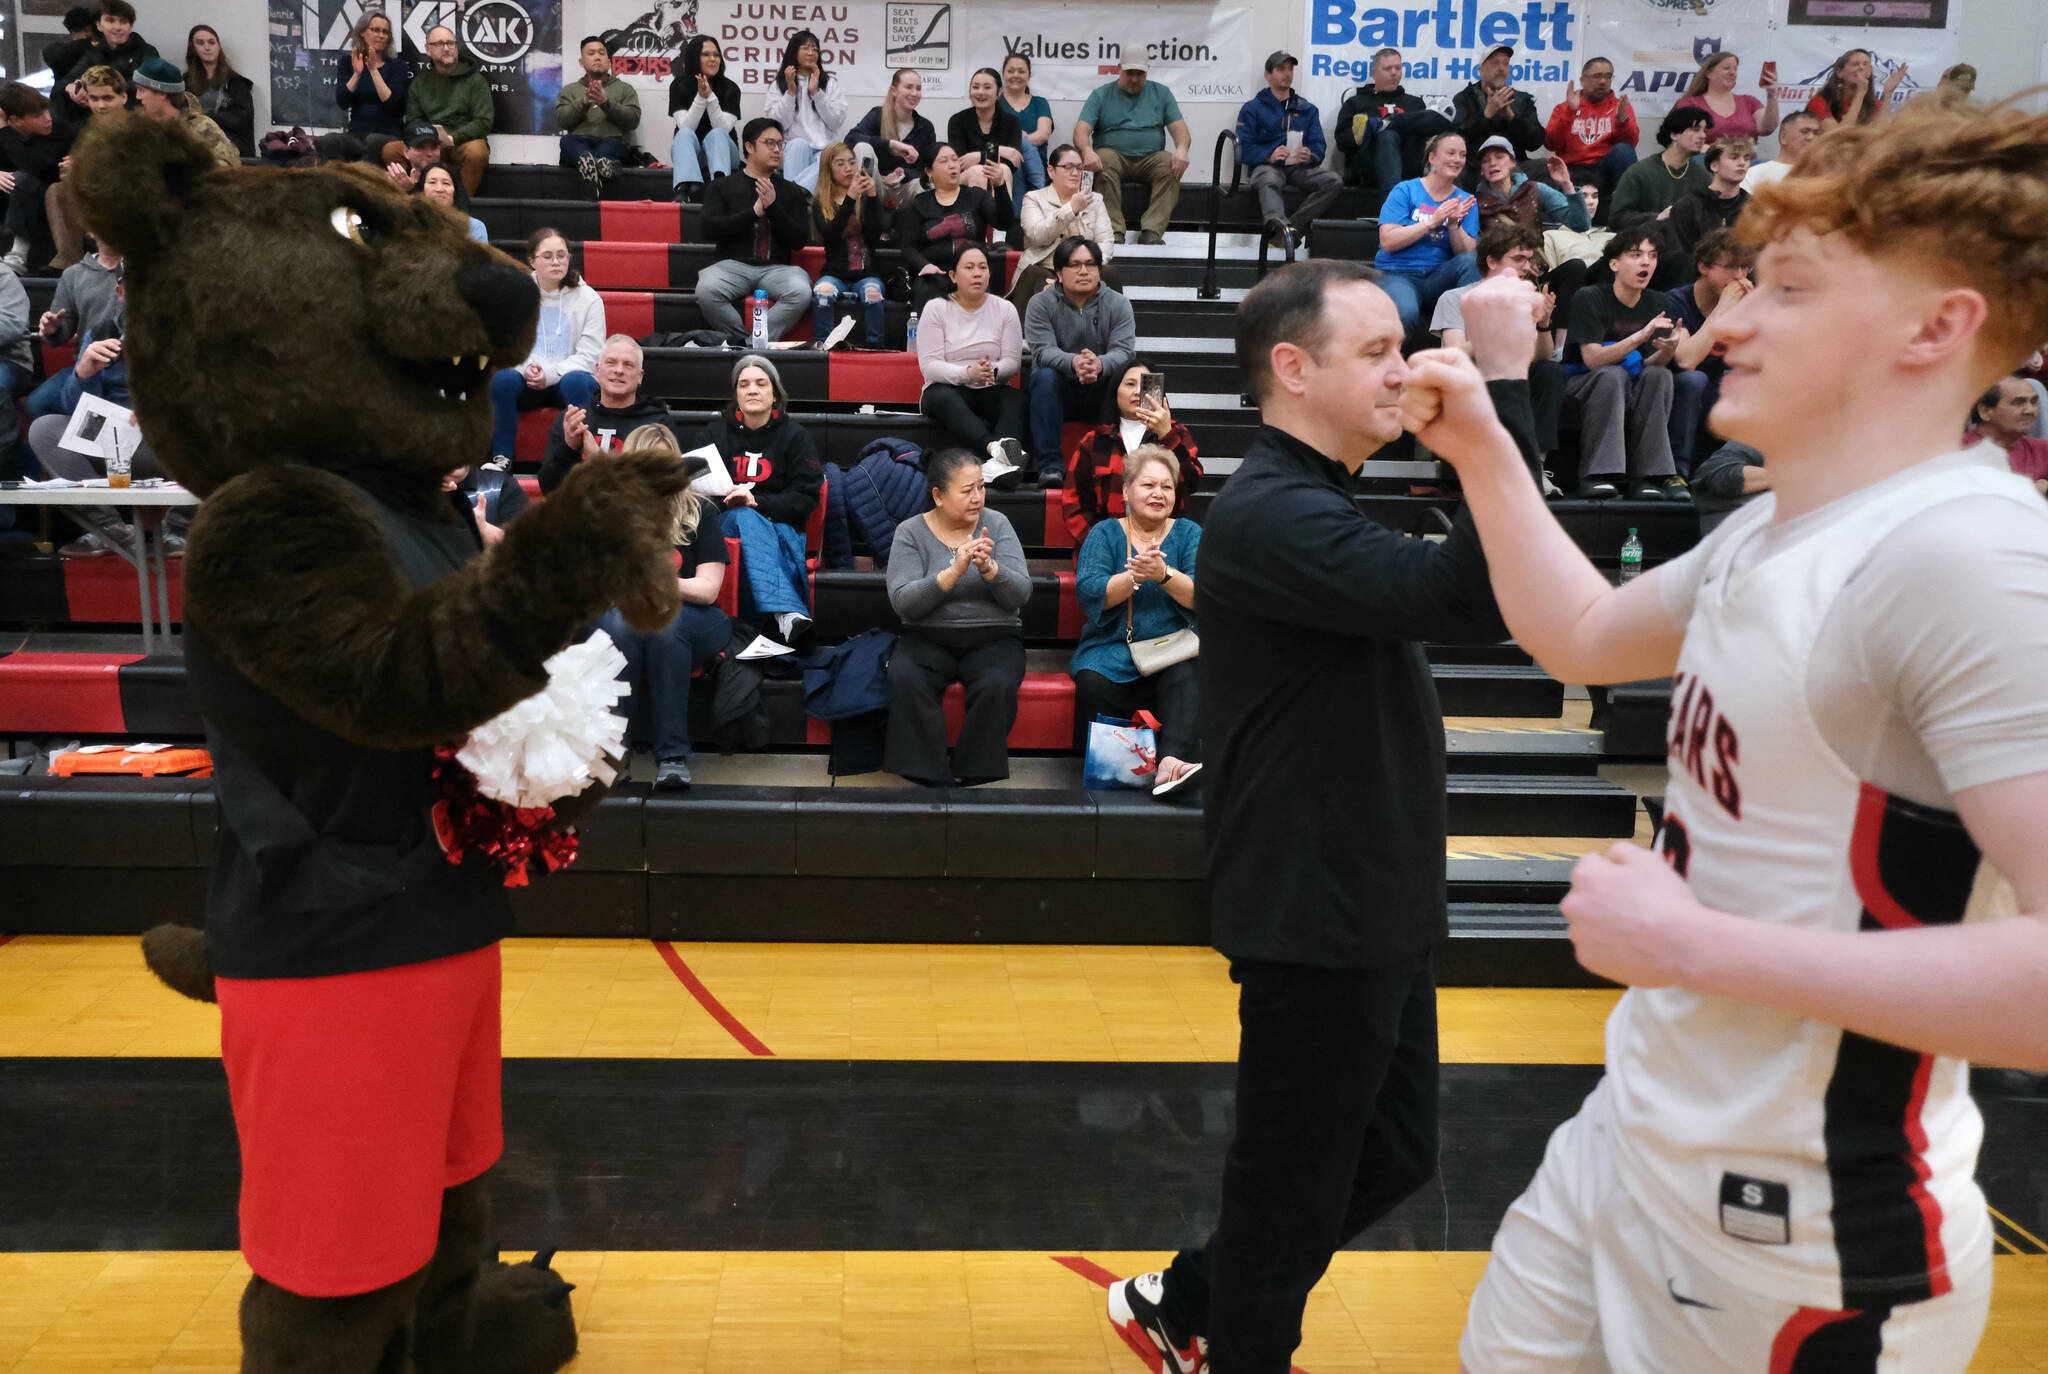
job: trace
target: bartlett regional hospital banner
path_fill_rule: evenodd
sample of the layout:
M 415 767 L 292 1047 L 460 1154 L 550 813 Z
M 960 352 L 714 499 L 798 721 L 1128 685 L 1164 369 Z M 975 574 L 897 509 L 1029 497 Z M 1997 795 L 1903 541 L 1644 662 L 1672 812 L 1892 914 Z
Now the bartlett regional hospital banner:
M 767 90 L 791 35 L 805 28 L 819 35 L 823 64 L 848 88 L 850 121 L 877 102 L 898 67 L 921 72 L 927 116 L 939 123 L 963 102 L 968 79 L 980 66 L 999 68 L 1009 52 L 1024 52 L 1034 63 L 1033 91 L 1052 100 L 1079 100 L 1115 75 L 1124 43 L 1142 46 L 1153 64 L 1149 75 L 1172 88 L 1182 103 L 1241 103 L 1263 85 L 1250 7 L 1195 4 L 1068 4 L 1053 0 L 966 5 L 887 0 L 880 3 L 783 4 L 744 0 L 660 0 L 653 5 L 591 0 L 584 13 L 591 32 L 616 31 L 613 60 L 620 74 L 642 92 L 643 105 L 658 92 L 664 111 L 672 61 L 692 34 L 715 36 L 726 56 L 729 72 L 745 92 Z
M 1490 48 L 1504 43 L 1516 49 L 1510 80 L 1534 95 L 1539 118 L 1546 120 L 1585 60 L 1597 54 L 1615 63 L 1615 87 L 1629 96 L 1650 135 L 1656 119 L 1674 103 L 1706 55 L 1731 50 L 1744 60 L 1738 92 L 1755 94 L 1763 62 L 1776 61 L 1781 113 L 1801 107 L 1816 93 L 1836 56 L 1847 48 L 1869 48 L 1879 85 L 1898 65 L 1908 69 L 1893 99 L 1899 103 L 1934 85 L 1942 69 L 1958 60 L 1957 25 L 1964 0 L 1410 0 L 1307 0 L 1298 85 L 1330 117 L 1351 87 L 1369 83 L 1372 54 L 1382 47 L 1398 47 L 1406 58 L 1405 86 L 1433 108 L 1442 108 L 1477 75 L 1477 64 Z

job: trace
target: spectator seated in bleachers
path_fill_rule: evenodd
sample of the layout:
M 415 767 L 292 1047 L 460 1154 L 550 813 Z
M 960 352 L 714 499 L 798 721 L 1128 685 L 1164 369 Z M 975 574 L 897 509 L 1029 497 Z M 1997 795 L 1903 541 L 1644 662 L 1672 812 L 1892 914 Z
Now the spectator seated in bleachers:
M 1774 159 L 1753 163 L 1743 181 L 1743 190 L 1753 193 L 1760 187 L 1782 178 L 1790 172 L 1818 136 L 1821 128 L 1821 119 L 1809 111 L 1801 110 L 1785 116 L 1779 127 L 1777 152 Z
M 712 34 L 697 34 L 686 43 L 670 87 L 669 108 L 676 131 L 671 143 L 672 181 L 676 200 L 701 204 L 709 181 L 732 172 L 740 159 L 736 137 L 742 120 L 741 91 L 725 72 L 723 52 Z
M 1344 184 L 1339 172 L 1323 165 L 1327 147 L 1317 107 L 1292 88 L 1298 61 L 1292 54 L 1277 49 L 1265 59 L 1265 88 L 1240 107 L 1235 131 L 1240 159 L 1250 168 L 1249 179 L 1260 205 L 1263 232 L 1275 248 L 1286 251 L 1286 233 L 1291 230 L 1300 242 L 1313 222 L 1333 202 Z M 1301 191 L 1304 198 L 1291 219 L 1286 214 L 1283 191 L 1290 185 Z M 1299 135 L 1299 146 L 1289 148 L 1290 135 Z
M 884 768 L 924 786 L 973 785 L 1008 777 L 1007 745 L 1026 668 L 1020 611 L 1031 595 L 1031 581 L 1021 545 L 1005 516 L 986 507 L 986 488 L 978 456 L 960 448 L 940 448 L 925 461 L 934 508 L 897 526 L 887 569 L 888 595 L 903 628 L 889 665 L 891 692 L 884 746 Z M 964 690 L 964 716 L 956 747 L 948 754 L 944 694 L 957 681 Z
M 495 111 L 489 81 L 475 62 L 461 55 L 455 32 L 446 26 L 436 26 L 427 32 L 426 52 L 430 60 L 428 67 L 417 73 L 406 96 L 403 122 L 407 127 L 423 123 L 433 125 L 438 132 L 445 160 L 457 166 L 468 194 L 476 196 L 490 159 L 488 137 L 494 127 Z M 386 144 L 379 157 L 387 165 L 399 159 L 404 151 Z
M 96 68 L 110 68 L 121 78 L 120 91 L 123 105 L 130 103 L 127 82 L 139 65 L 160 53 L 134 29 L 136 12 L 128 0 L 96 0 L 89 10 L 94 31 L 82 46 L 69 49 L 69 66 L 62 72 L 53 67 L 51 96 L 58 124 L 75 129 L 96 108 L 86 98 L 85 75 Z
M 849 145 L 837 142 L 827 144 L 818 158 L 819 188 L 810 205 L 811 229 L 825 251 L 824 270 L 813 286 L 813 337 L 822 344 L 835 329 L 835 309 L 840 300 L 852 296 L 864 325 L 864 340 L 869 348 L 882 348 L 886 341 L 887 315 L 884 284 L 878 273 L 876 250 L 896 243 L 894 219 L 873 177 L 860 167 Z
M 664 628 L 648 635 L 635 631 L 616 607 L 606 612 L 599 624 L 627 660 L 619 680 L 647 699 L 656 765 L 655 787 L 659 790 L 680 790 L 691 786 L 689 705 L 693 674 L 725 649 L 731 636 L 731 621 L 717 603 L 729 568 L 719 503 L 687 488 L 675 497 L 672 532 L 682 606 Z M 664 453 L 681 456 L 672 434 L 665 426 L 651 425 L 632 431 L 623 446 L 628 453 Z M 617 710 L 631 722 L 633 695 L 620 699 Z
M 32 318 L 30 301 L 21 279 L 10 272 L 0 272 L 0 392 L 8 399 L 18 399 L 27 395 L 37 382 L 32 342 L 37 330 L 37 322 Z
M 1971 408 L 1970 428 L 1964 435 L 1965 446 L 1984 441 L 2004 451 L 2011 470 L 2034 481 L 2037 490 L 2048 495 L 2048 441 L 2030 436 L 2040 413 L 2037 393 L 2025 379 L 2007 376 L 1993 385 Z
M 1696 467 L 1690 485 L 1694 502 L 1698 510 L 1701 538 L 1710 534 L 1742 505 L 1771 487 L 1763 455 L 1748 445 L 1729 441 L 1722 444 Z
M 629 138 L 642 119 L 637 94 L 630 85 L 612 74 L 608 40 L 594 35 L 583 38 L 578 48 L 583 79 L 565 86 L 557 96 L 555 115 L 560 130 L 559 165 L 573 168 L 597 191 L 616 175 L 630 154 Z
M 519 413 L 536 409 L 590 406 L 599 386 L 593 373 L 605 338 L 604 304 L 597 292 L 584 282 L 572 263 L 566 239 L 558 230 L 542 228 L 529 237 L 527 248 L 541 302 L 534 349 L 518 367 L 498 369 L 490 380 L 494 416 L 492 458 L 508 462 L 514 450 Z
M 70 72 L 100 37 L 92 11 L 88 6 L 75 4 L 65 11 L 60 22 L 66 37 L 42 45 L 40 55 L 53 80 L 52 93 L 62 95 L 61 80 L 64 74 Z M 56 121 L 61 127 L 72 121 L 60 115 Z
M 1766 94 L 1762 97 L 1735 94 L 1740 77 L 1740 56 L 1726 48 L 1708 54 L 1674 107 L 1705 109 L 1713 119 L 1707 134 L 1709 144 L 1746 139 L 1753 148 L 1757 140 L 1776 131 L 1779 126 L 1778 100 L 1773 63 L 1764 63 L 1757 82 Z
M 1148 80 L 1148 60 L 1143 46 L 1134 41 L 1123 44 L 1119 77 L 1091 91 L 1078 117 L 1073 141 L 1082 154 L 1084 169 L 1096 173 L 1103 185 L 1114 241 L 1125 242 L 1126 218 L 1122 198 L 1122 182 L 1129 178 L 1148 183 L 1151 195 L 1141 220 L 1138 243 L 1161 244 L 1181 191 L 1181 179 L 1188 169 L 1191 134 L 1172 91 Z
M 1021 367 L 1022 327 L 1016 310 L 1007 299 L 990 293 L 989 252 L 980 244 L 968 243 L 957 253 L 949 276 L 954 294 L 934 298 L 921 314 L 916 353 L 924 383 L 919 402 L 920 412 L 945 428 L 952 439 L 993 463 L 990 480 L 1024 469 L 1025 396 L 1013 383 Z
M 1100 715 L 1129 720 L 1140 710 L 1150 711 L 1159 722 L 1156 785 L 1174 782 L 1200 762 L 1200 661 L 1191 657 L 1146 677 L 1138 670 L 1129 645 L 1196 628 L 1194 614 L 1196 562 L 1201 532 L 1194 520 L 1175 517 L 1184 506 L 1178 462 L 1172 452 L 1155 444 L 1141 444 L 1129 457 L 1122 473 L 1124 515 L 1095 525 L 1077 554 L 1076 595 L 1085 622 L 1069 669 L 1076 684 L 1074 712 L 1076 746 L 1085 749 L 1089 725 Z
M 198 101 L 202 111 L 222 128 L 243 158 L 256 156 L 254 129 L 255 111 L 253 81 L 235 69 L 226 54 L 217 31 L 208 24 L 196 24 L 189 31 L 184 73 L 186 91 Z
M 985 245 L 991 228 L 1006 229 L 1012 222 L 1012 208 L 1007 192 L 999 194 L 961 183 L 958 151 L 943 141 L 933 147 L 927 172 L 931 187 L 898 212 L 896 223 L 899 243 L 913 283 L 912 306 L 921 310 L 934 298 L 950 294 L 951 288 L 947 273 L 956 254 L 966 244 Z M 990 250 L 991 262 L 1003 262 L 1000 249 Z
M 1431 138 L 1453 128 L 1443 115 L 1427 108 L 1421 98 L 1406 91 L 1402 83 L 1405 65 L 1399 50 L 1387 46 L 1374 53 L 1371 84 L 1361 86 L 1341 105 L 1336 120 L 1336 144 L 1345 159 L 1344 178 L 1347 184 L 1388 191 L 1405 178 L 1419 174 L 1424 168 L 1423 149 Z
M 1021 170 L 1023 174 L 1025 193 L 1043 188 L 1047 183 L 1047 154 L 1051 147 L 1054 123 L 1049 102 L 1031 91 L 1032 64 L 1028 54 L 1011 51 L 1002 64 L 1004 106 L 1018 119 L 1023 135 Z
M 781 123 L 786 134 L 785 175 L 794 183 L 812 192 L 819 182 L 822 149 L 839 141 L 846 114 L 845 84 L 822 65 L 819 36 L 805 27 L 790 35 L 777 76 L 765 104 L 764 115 Z
M 1197 449 L 1188 429 L 1173 417 L 1162 383 L 1156 394 L 1146 392 L 1146 380 L 1154 374 L 1143 360 L 1134 357 L 1123 366 L 1108 397 L 1103 420 L 1077 444 L 1069 462 L 1062 498 L 1062 516 L 1078 549 L 1098 522 L 1124 516 L 1129 456 L 1145 445 L 1171 452 L 1176 462 L 1175 500 L 1170 515 L 1177 517 L 1184 512 L 1186 494 L 1202 476 Z
M 156 56 L 139 65 L 133 77 L 139 111 L 145 116 L 159 122 L 181 123 L 208 148 L 219 165 L 232 168 L 241 166 L 241 152 L 217 123 L 203 112 L 198 101 L 185 90 L 183 73 L 168 60 Z
M 469 238 L 481 243 L 488 243 L 488 231 L 482 221 L 469 214 L 468 200 L 453 169 L 438 162 L 426 167 L 412 191 L 424 199 L 448 208 L 466 220 Z
M 659 400 L 641 397 L 640 390 L 645 371 L 642 347 L 627 334 L 615 334 L 606 339 L 595 368 L 597 394 L 587 409 L 573 406 L 565 409 L 550 428 L 538 476 L 541 493 L 549 495 L 581 460 L 621 450 L 629 436 L 649 426 L 666 429 L 681 444 L 672 415 Z
M 443 491 L 460 491 L 469 502 L 479 535 L 487 546 L 496 543 L 502 536 L 504 528 L 530 507 L 531 503 L 519 481 L 506 470 L 487 465 L 483 467 L 467 466 L 455 470 L 444 479 Z
M 1548 157 L 1549 182 L 1537 182 L 1518 171 L 1513 147 L 1503 136 L 1491 136 L 1479 151 L 1479 176 L 1475 189 L 1482 229 L 1505 218 L 1536 231 L 1564 227 L 1586 233 L 1593 226 L 1582 190 L 1574 184 L 1568 164 L 1555 153 Z
M 1696 273 L 1694 261 L 1696 247 L 1710 232 L 1732 229 L 1749 201 L 1749 193 L 1742 188 L 1754 154 L 1754 143 L 1740 138 L 1713 143 L 1706 152 L 1706 163 L 1712 179 L 1709 186 L 1686 194 L 1671 206 L 1664 222 L 1660 259 L 1660 281 L 1667 290 L 1689 283 Z
M 1055 288 L 1033 294 L 1024 313 L 1023 330 L 1033 365 L 1026 384 L 1032 455 L 1042 487 L 1059 487 L 1064 481 L 1066 463 L 1061 444 L 1061 429 L 1069 420 L 1095 422 L 1105 407 L 1107 396 L 1137 350 L 1135 315 L 1127 298 L 1100 283 L 1100 250 L 1093 240 L 1076 236 L 1063 240 L 1053 253 Z
M 445 148 L 440 134 L 434 125 L 422 122 L 409 126 L 401 143 L 387 143 L 383 145 L 386 152 L 394 148 L 400 149 L 399 156 L 386 163 L 387 177 L 398 190 L 408 193 L 418 188 L 427 169 L 442 165 Z
M 949 118 L 945 140 L 959 156 L 962 185 L 981 188 L 1010 203 L 1012 213 L 1011 221 L 1014 225 L 1026 189 L 1021 175 L 1024 137 L 1021 122 L 1001 101 L 1002 77 L 995 69 L 984 67 L 973 72 L 969 84 L 969 105 Z
M 1394 302 L 1403 326 L 1412 333 L 1429 315 L 1444 290 L 1475 283 L 1479 277 L 1474 251 L 1479 230 L 1478 200 L 1460 190 L 1456 182 L 1466 164 L 1466 142 L 1459 133 L 1435 135 L 1425 147 L 1426 172 L 1423 177 L 1401 182 L 1389 191 L 1380 210 L 1375 265 L 1383 275 L 1378 284 Z
M 856 148 L 869 148 L 876 160 L 878 173 L 886 187 L 895 188 L 890 195 L 892 203 L 901 204 L 918 188 L 939 138 L 932 123 L 916 111 L 922 96 L 921 74 L 909 68 L 896 70 L 882 102 L 868 111 L 847 134 L 846 141 Z
M 1081 153 L 1070 144 L 1062 144 L 1049 154 L 1050 184 L 1025 194 L 1021 209 L 1022 251 L 1008 298 L 1022 313 L 1031 297 L 1048 284 L 1053 276 L 1050 261 L 1057 244 L 1076 235 L 1097 244 L 1105 255 L 1100 267 L 1100 281 L 1113 288 L 1121 286 L 1113 264 L 1113 237 L 1104 199 L 1100 191 L 1084 189 Z
M 810 433 L 789 415 L 787 393 L 778 370 L 767 357 L 751 353 L 740 358 L 734 368 L 732 404 L 696 436 L 689 448 L 715 447 L 737 485 L 724 499 L 723 534 L 739 539 L 743 550 L 742 615 L 773 618 L 777 638 L 794 648 L 811 633 L 804 531 L 820 499 L 824 473 Z
M 812 304 L 812 282 L 804 269 L 792 265 L 792 253 L 808 244 L 811 230 L 807 194 L 780 175 L 785 145 L 784 131 L 774 120 L 756 117 L 743 130 L 744 163 L 740 172 L 713 181 L 707 189 L 703 217 L 704 229 L 720 259 L 699 272 L 695 288 L 699 307 L 709 324 L 734 340 L 749 338 L 752 328 L 740 305 L 758 289 L 766 291 L 769 303 L 766 322 L 768 342 L 778 341 Z
M 1658 158 L 1638 161 L 1619 178 L 1607 204 L 1607 224 L 1618 228 L 1637 218 L 1659 216 L 1688 192 L 1709 187 L 1712 175 L 1693 158 L 1704 150 L 1712 114 L 1696 107 L 1668 111 L 1655 134 L 1662 151 Z
M 28 430 L 29 447 L 47 477 L 84 482 L 105 476 L 105 459 L 63 448 L 60 443 L 81 395 L 87 392 L 114 405 L 133 407 L 120 335 L 122 319 L 118 314 L 113 328 L 106 336 L 83 335 L 75 365 L 63 373 L 58 411 L 33 421 Z M 135 530 L 110 506 L 72 506 L 66 512 L 89 528 L 84 536 L 58 549 L 63 557 L 97 556 L 120 551 L 133 558 L 140 554 Z M 138 429 L 128 427 L 119 442 L 124 453 L 132 448 L 131 471 L 134 480 L 168 477 Z M 174 508 L 165 515 L 166 555 L 182 554 L 192 509 Z
M 345 130 L 362 138 L 373 148 L 382 140 L 397 138 L 404 126 L 406 103 L 413 74 L 411 64 L 400 54 L 394 38 L 394 24 L 381 9 L 368 9 L 358 23 L 348 51 L 338 59 L 334 98 L 345 113 Z
M 1528 373 L 1537 449 L 1546 459 L 1557 450 L 1565 395 L 1566 369 L 1553 358 L 1559 345 L 1555 325 L 1557 298 L 1546 290 L 1537 326 L 1534 354 Z M 1535 282 L 1540 275 L 1539 264 L 1543 241 L 1537 230 L 1503 217 L 1485 228 L 1479 236 L 1476 253 L 1483 280 L 1499 276 L 1512 276 Z M 1442 346 L 1472 353 L 1461 304 L 1469 286 L 1448 290 L 1439 299 L 1429 326 L 1439 336 Z M 1555 487 L 1546 483 L 1545 495 L 1557 494 Z
M 1667 293 L 1671 316 L 1687 335 L 1674 354 L 1674 365 L 1684 370 L 1676 375 L 1680 387 L 1695 386 L 1700 391 L 1693 408 L 1702 424 L 1718 398 L 1725 365 L 1718 353 L 1724 342 L 1719 331 L 1728 314 L 1752 288 L 1750 274 L 1758 252 L 1729 229 L 1715 229 L 1700 239 L 1693 251 L 1696 279 Z M 1700 435 L 1681 436 L 1674 430 L 1674 455 L 1683 470 L 1699 450 Z M 1696 374 L 1698 382 L 1687 380 Z
M 75 136 L 75 128 L 57 129 L 48 100 L 31 86 L 11 81 L 0 87 L 0 113 L 5 115 L 5 128 L 0 130 L 0 163 L 8 169 L 0 175 L 0 187 L 9 193 L 5 225 L 13 240 L 0 266 L 16 275 L 28 275 L 32 264 L 40 268 L 54 250 L 46 199 L 60 181 L 60 166 Z
M 1613 272 L 1612 285 L 1581 288 L 1569 304 L 1566 351 L 1568 412 L 1576 412 L 1581 440 L 1580 496 L 1614 498 L 1625 481 L 1637 498 L 1686 498 L 1685 482 L 1676 471 L 1671 439 L 1675 376 L 1670 365 L 1684 335 L 1671 317 L 1668 298 L 1648 286 L 1656 271 L 1658 237 L 1654 223 L 1642 221 L 1620 230 L 1607 246 L 1606 259 Z
M 85 230 L 72 187 L 63 178 L 68 175 L 71 159 L 68 153 L 59 161 L 60 182 L 46 194 L 45 207 L 55 249 L 51 265 L 59 273 L 84 257 Z M 90 117 L 102 117 L 124 109 L 128 100 L 128 83 L 121 72 L 109 66 L 100 65 L 89 68 L 80 78 L 78 84 Z
M 122 311 L 118 293 L 122 278 L 122 258 L 101 244 L 95 252 L 62 272 L 51 306 L 37 319 L 37 332 L 45 348 L 67 344 L 84 334 L 96 338 L 115 337 Z M 62 394 L 70 369 L 58 369 L 34 387 L 22 404 L 23 416 L 30 420 L 64 410 Z
M 1467 148 L 1477 148 L 1489 138 L 1497 135 L 1508 138 L 1518 158 L 1534 155 L 1544 147 L 1545 129 L 1537 114 L 1533 94 L 1513 87 L 1511 70 L 1515 49 L 1507 44 L 1492 47 L 1479 64 L 1476 78 L 1454 96 L 1451 123 L 1465 139 Z
M 1614 65 L 1608 58 L 1596 56 L 1584 62 L 1578 82 L 1568 84 L 1565 99 L 1552 109 L 1544 140 L 1549 150 L 1563 157 L 1576 183 L 1597 187 L 1600 193 L 1609 196 L 1621 176 L 1636 162 L 1640 130 L 1628 97 L 1613 91 Z

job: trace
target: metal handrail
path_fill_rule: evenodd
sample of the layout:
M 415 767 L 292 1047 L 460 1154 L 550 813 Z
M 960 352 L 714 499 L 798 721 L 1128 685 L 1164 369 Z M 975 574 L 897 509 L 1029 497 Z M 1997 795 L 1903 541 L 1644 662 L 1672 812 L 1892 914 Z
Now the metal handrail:
M 1234 129 L 1219 131 L 1212 158 L 1211 201 L 1207 227 L 1208 241 L 1204 279 L 1197 292 L 1199 299 L 1214 300 L 1221 296 L 1217 259 L 1221 200 L 1224 193 L 1221 172 L 1224 151 L 1227 145 L 1232 153 L 1233 170 L 1228 192 L 1234 195 L 1239 188 L 1243 168 L 1237 157 L 1238 149 Z

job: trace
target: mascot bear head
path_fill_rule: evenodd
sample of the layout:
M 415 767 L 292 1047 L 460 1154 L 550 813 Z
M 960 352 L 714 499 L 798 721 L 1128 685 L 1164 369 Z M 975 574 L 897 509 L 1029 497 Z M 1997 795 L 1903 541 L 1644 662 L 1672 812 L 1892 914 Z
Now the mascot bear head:
M 137 417 L 165 468 L 201 496 L 254 466 L 296 463 L 332 470 L 401 505 L 431 505 L 447 472 L 490 451 L 492 371 L 522 362 L 534 342 L 539 294 L 528 271 L 505 254 L 469 239 L 464 218 L 420 197 L 400 194 L 377 169 L 351 164 L 309 170 L 225 169 L 180 125 L 115 114 L 91 120 L 78 142 L 70 175 L 87 226 L 125 259 L 127 318 L 124 347 Z

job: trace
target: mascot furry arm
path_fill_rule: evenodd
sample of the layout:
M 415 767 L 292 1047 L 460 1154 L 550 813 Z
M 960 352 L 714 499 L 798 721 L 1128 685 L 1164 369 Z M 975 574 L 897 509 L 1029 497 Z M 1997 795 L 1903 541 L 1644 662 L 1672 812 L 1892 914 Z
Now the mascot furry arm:
M 392 749 L 451 743 L 546 685 L 545 661 L 611 605 L 647 631 L 666 623 L 680 604 L 668 537 L 670 499 L 686 482 L 682 465 L 659 456 L 584 464 L 482 556 L 428 581 L 406 575 L 385 532 L 386 511 L 448 524 L 466 518 L 439 488 L 443 475 L 490 452 L 492 372 L 521 363 L 533 342 L 539 294 L 526 267 L 469 237 L 452 211 L 396 192 L 374 169 L 348 165 L 296 172 L 222 168 L 180 127 L 129 117 L 96 122 L 80 143 L 70 177 L 92 230 L 125 256 L 126 350 L 138 420 L 164 467 L 204 499 L 192 527 L 184 577 L 186 618 L 242 675 L 313 725 L 366 748 Z M 212 977 L 198 932 L 175 926 L 155 929 L 144 943 L 151 966 L 178 991 L 210 1000 Z

